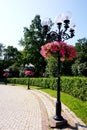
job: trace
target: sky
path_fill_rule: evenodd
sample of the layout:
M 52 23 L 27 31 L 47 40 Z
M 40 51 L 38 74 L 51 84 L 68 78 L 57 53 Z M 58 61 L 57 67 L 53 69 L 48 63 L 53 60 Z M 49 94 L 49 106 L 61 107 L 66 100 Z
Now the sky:
M 21 38 L 23 38 L 23 34 L 24 27 L 30 28 L 29 27 L 32 21 L 36 15 L 40 15 L 40 16 L 42 19 L 49 18 L 54 22 L 55 17 L 61 14 L 62 13 L 66 13 L 64 12 L 70 11 L 72 14 L 71 21 L 72 25 L 73 23 L 76 25 L 75 32 L 75 36 L 71 39 L 67 41 L 66 42 L 72 45 L 76 45 L 74 44 L 78 41 L 76 40 L 86 37 L 87 39 L 87 0 L 0 0 L 0 43 L 4 44 L 7 48 L 7 46 L 11 46 L 15 47 L 19 50 L 20 50 L 24 49 L 18 44 Z

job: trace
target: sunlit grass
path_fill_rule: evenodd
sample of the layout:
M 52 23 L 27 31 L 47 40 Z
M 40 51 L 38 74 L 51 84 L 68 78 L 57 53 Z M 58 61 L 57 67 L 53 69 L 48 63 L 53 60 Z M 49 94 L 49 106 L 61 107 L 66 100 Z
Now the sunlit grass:
M 78 117 L 86 124 L 87 124 L 87 101 L 84 101 L 84 102 L 76 98 L 75 98 L 72 96 L 68 94 L 61 92 L 61 101 L 74 112 L 77 116 Z M 47 93 L 51 96 L 56 98 L 56 91 L 54 90 L 43 88 L 39 87 L 31 86 L 31 88 L 34 88 L 42 91 Z

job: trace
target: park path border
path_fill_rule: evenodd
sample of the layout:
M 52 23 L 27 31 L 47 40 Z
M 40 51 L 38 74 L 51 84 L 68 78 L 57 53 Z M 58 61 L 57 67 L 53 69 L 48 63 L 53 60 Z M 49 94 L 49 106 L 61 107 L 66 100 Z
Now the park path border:
M 41 111 L 42 119 L 42 130 L 49 130 L 50 129 L 49 126 L 48 117 L 46 109 L 44 104 L 36 92 L 32 90 L 30 90 L 34 95 L 37 99 L 39 103 Z

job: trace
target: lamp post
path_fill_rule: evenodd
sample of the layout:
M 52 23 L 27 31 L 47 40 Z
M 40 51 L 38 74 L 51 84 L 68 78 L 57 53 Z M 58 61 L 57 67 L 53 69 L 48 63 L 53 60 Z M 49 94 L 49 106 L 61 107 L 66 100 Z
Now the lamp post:
M 28 78 L 28 88 L 27 88 L 29 91 L 30 87 L 30 81 L 29 77 L 33 76 L 34 74 L 34 68 L 35 68 L 33 64 L 29 63 L 29 65 L 27 64 L 25 64 L 25 68 L 27 69 L 25 72 L 25 74 Z
M 43 25 L 43 30 L 46 35 L 46 38 L 50 38 L 51 41 L 56 41 L 58 42 L 70 39 L 71 38 L 74 36 L 74 30 L 75 24 L 71 29 L 70 26 L 70 13 L 68 12 L 65 16 L 59 15 L 60 16 L 56 18 L 57 29 L 58 29 L 57 31 L 53 31 L 49 32 L 48 29 L 49 25 L 48 27 L 48 23 L 50 22 L 44 21 L 42 27 Z M 60 73 L 61 65 L 60 56 L 58 53 L 58 67 L 57 71 L 58 71 L 57 79 L 58 77 L 57 82 L 57 94 L 56 109 L 56 113 L 54 117 L 52 118 L 58 122 L 56 125 L 62 125 L 68 122 L 61 116 L 61 108 L 60 93 L 61 86 L 60 83 Z

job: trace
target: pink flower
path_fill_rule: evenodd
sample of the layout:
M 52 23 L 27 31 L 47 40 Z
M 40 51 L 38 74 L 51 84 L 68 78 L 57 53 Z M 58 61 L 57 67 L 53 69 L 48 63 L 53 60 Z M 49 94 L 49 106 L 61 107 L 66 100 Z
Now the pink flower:
M 26 70 L 28 71 L 25 71 L 25 75 L 28 76 L 33 76 L 34 74 L 34 72 L 30 70 Z
M 70 45 L 67 45 L 67 43 L 61 41 L 59 42 L 54 42 L 48 43 L 42 46 L 40 52 L 40 53 L 43 57 L 47 59 L 48 58 L 49 58 L 51 54 L 59 54 L 60 56 L 60 60 L 62 61 L 67 60 L 65 61 L 70 60 L 72 60 L 77 57 L 77 55 L 75 47 Z
M 10 73 L 7 72 L 3 73 L 4 78 L 5 77 L 8 77 L 10 75 L 8 74 Z

